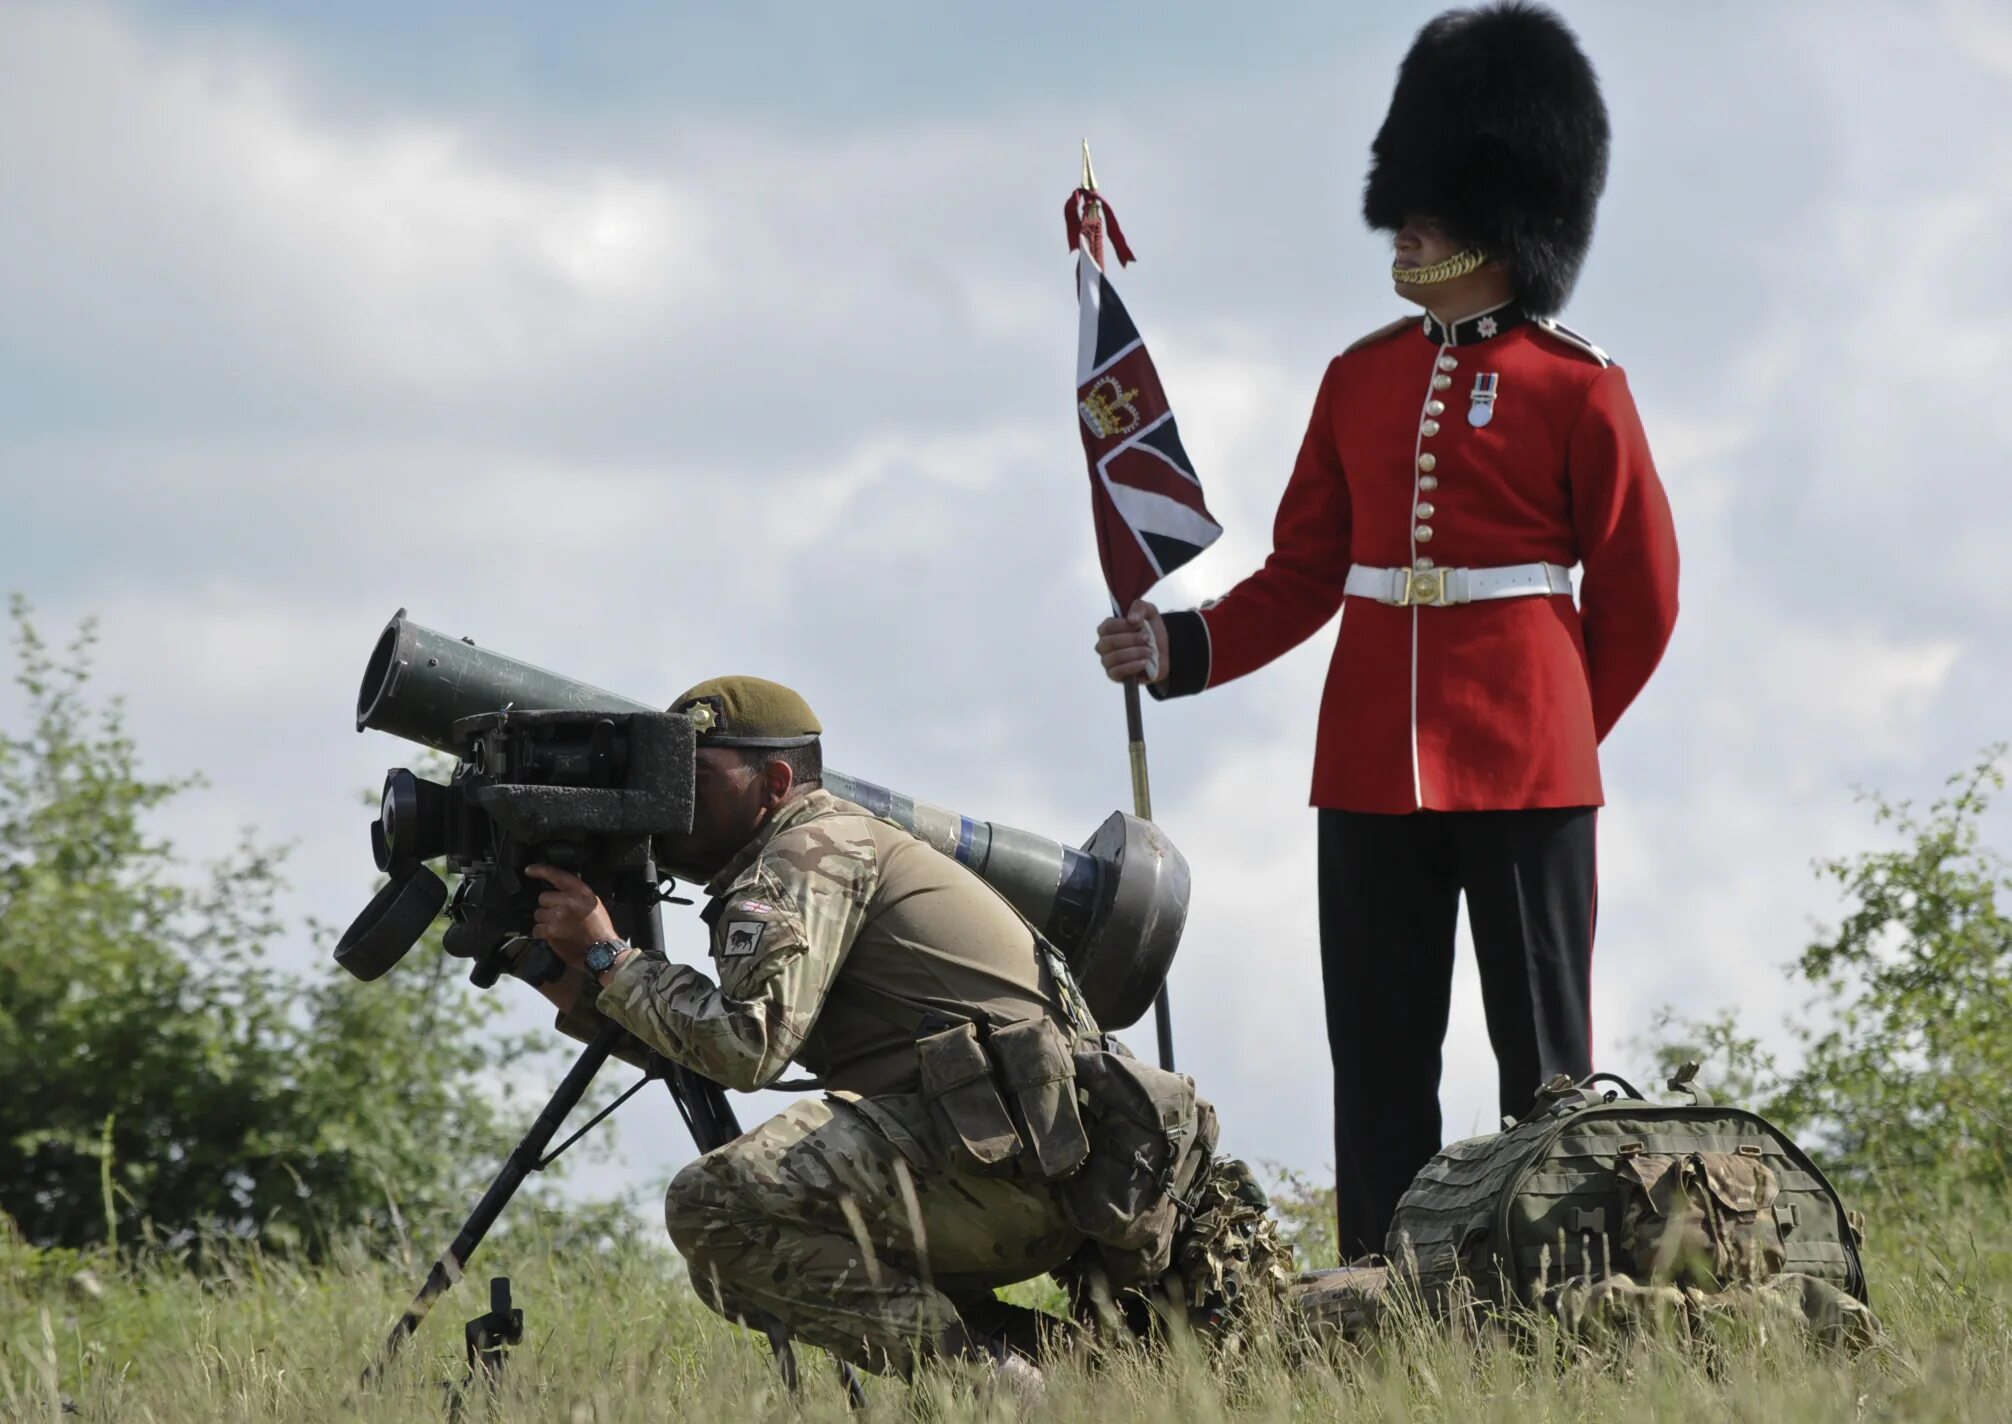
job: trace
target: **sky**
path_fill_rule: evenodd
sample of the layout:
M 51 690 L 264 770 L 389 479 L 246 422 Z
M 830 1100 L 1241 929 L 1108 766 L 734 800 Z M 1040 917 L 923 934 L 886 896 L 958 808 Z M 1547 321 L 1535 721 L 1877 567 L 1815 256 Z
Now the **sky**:
M 289 914 L 343 924 L 367 895 L 372 873 L 357 795 L 411 750 L 352 726 L 362 661 L 392 612 L 655 702 L 716 673 L 756 672 L 800 687 L 824 720 L 831 765 L 971 814 L 1079 842 L 1129 797 L 1121 702 L 1089 649 L 1103 605 L 1073 413 L 1074 295 L 1060 217 L 1083 136 L 1140 260 L 1118 282 L 1150 344 L 1226 537 L 1161 590 L 1165 607 L 1212 597 L 1257 565 L 1326 360 L 1403 310 L 1357 207 L 1367 148 L 1424 5 L 1020 6 L 0 3 L 0 588 L 27 595 L 48 632 L 98 618 L 100 685 L 123 696 L 150 770 L 208 776 L 161 824 L 194 860 L 226 853 L 244 828 L 291 848 Z M 1883 843 L 1855 790 L 1924 798 L 2008 730 L 2012 408 L 2012 11 L 1987 4 L 1687 4 L 1562 5 L 1602 74 L 1614 125 L 1614 162 L 1593 251 L 1566 319 L 1626 367 L 1673 503 L 1683 550 L 1683 614 L 1663 668 L 1605 746 L 1595 1050 L 1603 1068 L 1656 1077 L 1635 1044 L 1661 1005 L 1700 1015 L 1731 1005 L 1782 1047 L 1806 996 L 1781 970 L 1837 905 L 1811 862 Z M 1320 1176 L 1332 1165 L 1307 779 L 1332 626 L 1270 668 L 1198 699 L 1147 707 L 1155 812 L 1194 870 L 1190 924 L 1170 983 L 1180 1061 L 1221 1109 L 1230 1149 Z M 1442 1090 L 1449 1136 L 1487 1129 L 1497 1113 L 1477 983 L 1464 943 Z M 621 1155 L 582 1180 L 654 1190 L 692 1151 L 669 1105 L 646 1096 L 622 1112 Z M 281 951 L 306 974 L 338 973 L 304 928 Z M 702 928 L 685 912 L 669 922 L 671 949 L 703 960 Z

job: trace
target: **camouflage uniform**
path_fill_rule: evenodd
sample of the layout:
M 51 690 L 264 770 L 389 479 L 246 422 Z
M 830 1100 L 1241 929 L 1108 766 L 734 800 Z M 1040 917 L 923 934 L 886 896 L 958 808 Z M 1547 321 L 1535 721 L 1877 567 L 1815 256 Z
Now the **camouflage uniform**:
M 696 969 L 646 955 L 613 972 L 592 1005 L 660 1053 L 738 1091 L 770 1086 L 793 1061 L 817 1073 L 826 1091 L 686 1166 L 669 1186 L 666 1222 L 702 1296 L 721 1313 L 752 1320 L 764 1312 L 807 1341 L 874 1369 L 897 1365 L 958 1339 L 959 1302 L 1057 1267 L 1083 1244 L 1046 1185 L 954 1171 L 945 1162 L 920 1094 L 914 1031 L 885 1015 L 889 999 L 957 1021 L 981 1017 L 995 1024 L 1061 1014 L 1059 991 L 1024 920 L 980 879 L 907 833 L 819 789 L 787 802 L 709 886 L 711 943 L 718 983 Z M 584 1002 L 561 1022 L 570 1033 L 592 1028 Z

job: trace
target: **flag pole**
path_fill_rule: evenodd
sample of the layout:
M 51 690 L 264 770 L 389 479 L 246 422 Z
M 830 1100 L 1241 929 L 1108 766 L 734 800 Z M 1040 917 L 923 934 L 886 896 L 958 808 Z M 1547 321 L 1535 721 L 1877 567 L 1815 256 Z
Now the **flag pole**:
M 1152 821 L 1152 814 L 1146 749 L 1142 724 L 1142 707 L 1139 683 L 1129 679 L 1124 685 L 1124 691 L 1135 814 L 1142 820 Z M 1159 1065 L 1172 1072 L 1174 1065 L 1170 1001 L 1167 986 L 1163 981 L 1155 998 L 1154 1009 Z
M 1153 818 L 1146 746 L 1143 728 L 1141 689 L 1139 681 L 1129 678 L 1122 684 L 1124 698 L 1134 813 L 1139 819 L 1150 822 Z M 1159 1066 L 1170 1071 L 1174 1069 L 1170 1001 L 1167 987 L 1163 982 L 1155 999 L 1154 1010 Z M 1101 205 L 1095 200 L 1096 185 L 1089 146 L 1085 137 L 1082 144 L 1082 188 L 1089 196 L 1087 217 L 1094 216 L 1099 219 L 1091 241 L 1091 255 L 1100 267 L 1103 263 Z M 1115 611 L 1120 618 L 1128 611 L 1120 608 Z

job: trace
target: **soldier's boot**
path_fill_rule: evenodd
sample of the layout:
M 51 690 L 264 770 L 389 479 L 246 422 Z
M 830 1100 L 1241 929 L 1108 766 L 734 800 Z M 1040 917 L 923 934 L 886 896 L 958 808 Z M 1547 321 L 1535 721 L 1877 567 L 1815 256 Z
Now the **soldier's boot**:
M 1085 1342 L 1083 1329 L 1071 1321 L 1053 1314 L 1001 1300 L 996 1295 L 988 1294 L 957 1299 L 956 1305 L 968 1329 L 1038 1364 L 1055 1353 L 1065 1352 Z
M 997 1385 L 1025 1404 L 1040 1404 L 1045 1398 L 1046 1380 L 1043 1372 L 1033 1359 L 997 1336 L 980 1333 L 967 1324 L 961 1324 L 947 1333 L 939 1344 L 937 1358 L 973 1361 L 988 1369 Z M 1005 1310 L 1024 1310 L 995 1300 Z

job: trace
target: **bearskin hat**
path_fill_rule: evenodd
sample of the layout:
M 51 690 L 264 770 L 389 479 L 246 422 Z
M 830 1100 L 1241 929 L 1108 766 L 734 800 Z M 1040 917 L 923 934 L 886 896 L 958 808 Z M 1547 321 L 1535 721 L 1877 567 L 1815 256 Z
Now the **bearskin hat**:
M 1375 139 L 1364 194 L 1364 216 L 1372 228 L 1395 231 L 1411 213 L 1442 220 L 1461 241 L 1507 264 L 1523 306 L 1534 315 L 1552 315 L 1564 305 L 1589 247 L 1608 162 L 1609 125 L 1596 74 L 1567 26 L 1547 8 L 1518 0 L 1443 13 L 1424 26 L 1400 67 L 1390 110 Z

